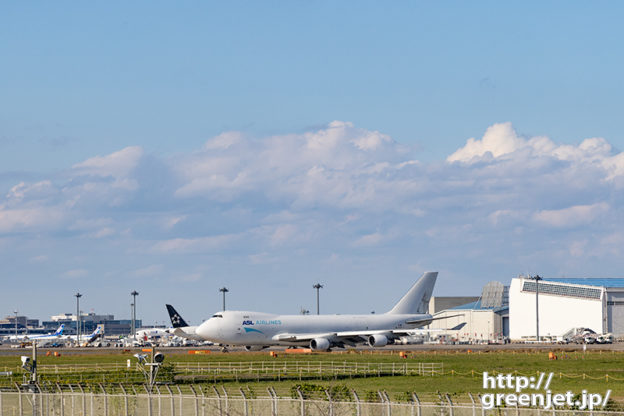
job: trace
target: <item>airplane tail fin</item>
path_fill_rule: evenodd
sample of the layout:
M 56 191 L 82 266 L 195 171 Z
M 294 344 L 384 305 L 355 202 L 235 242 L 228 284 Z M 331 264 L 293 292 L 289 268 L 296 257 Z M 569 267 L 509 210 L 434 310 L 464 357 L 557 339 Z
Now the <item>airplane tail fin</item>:
M 57 329 L 53 335 L 62 335 L 64 330 L 65 324 L 61 324 L 58 329 Z
M 428 306 L 435 284 L 437 278 L 438 272 L 425 272 L 419 279 L 400 300 L 388 313 L 391 314 L 423 314 L 428 313 Z
M 103 328 L 101 325 L 97 325 L 96 329 L 88 336 L 89 341 L 90 340 L 92 340 L 103 334 Z
M 186 322 L 175 309 L 172 305 L 166 303 L 166 307 L 170 317 L 173 328 L 185 327 L 189 326 Z

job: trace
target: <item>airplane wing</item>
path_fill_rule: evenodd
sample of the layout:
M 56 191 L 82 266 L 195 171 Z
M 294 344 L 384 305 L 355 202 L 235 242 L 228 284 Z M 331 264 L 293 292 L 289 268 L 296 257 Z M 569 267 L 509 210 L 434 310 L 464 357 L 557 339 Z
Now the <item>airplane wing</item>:
M 360 343 L 367 342 L 369 336 L 374 335 L 384 335 L 390 338 L 397 338 L 401 336 L 443 331 L 458 330 L 462 328 L 466 323 L 464 322 L 452 328 L 446 329 L 428 329 L 412 328 L 388 330 L 345 331 L 328 333 L 284 333 L 278 334 L 272 337 L 273 341 L 290 342 L 306 342 L 316 338 L 325 338 L 336 343 L 345 343 L 353 346 Z
M 458 314 L 454 315 L 444 316 L 438 317 L 434 317 L 426 319 L 416 320 L 412 320 L 406 321 L 406 324 L 413 325 L 426 325 L 430 323 L 431 321 L 445 319 L 451 318 L 453 317 L 464 316 L 464 314 Z
M 334 332 L 332 333 L 305 333 L 301 334 L 291 333 L 284 333 L 278 334 L 272 337 L 273 341 L 294 342 L 305 341 L 309 341 L 316 338 L 323 338 L 334 339 L 338 333 Z

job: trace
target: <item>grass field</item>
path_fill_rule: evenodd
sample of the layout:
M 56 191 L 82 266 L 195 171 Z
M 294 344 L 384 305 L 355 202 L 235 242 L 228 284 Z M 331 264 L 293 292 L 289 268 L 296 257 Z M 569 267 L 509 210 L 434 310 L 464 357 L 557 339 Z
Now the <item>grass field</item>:
M 619 403 L 624 403 L 624 352 L 614 351 L 568 351 L 552 349 L 558 359 L 550 360 L 547 351 L 476 351 L 410 352 L 407 358 L 400 358 L 397 352 L 350 351 L 343 353 L 293 354 L 278 353 L 278 357 L 271 357 L 268 352 L 250 353 L 223 353 L 215 352 L 205 355 L 193 355 L 182 352 L 166 352 L 166 362 L 169 366 L 162 376 L 164 381 L 174 381 L 174 376 L 182 389 L 188 388 L 183 382 L 190 382 L 175 371 L 175 365 L 185 363 L 199 366 L 225 364 L 230 362 L 265 363 L 267 368 L 298 362 L 331 364 L 337 366 L 388 364 L 394 363 L 398 369 L 406 363 L 440 363 L 442 368 L 439 374 L 422 376 L 414 375 L 385 375 L 380 377 L 368 374 L 364 377 L 347 373 L 311 375 L 300 380 L 295 376 L 274 378 L 269 375 L 270 379 L 258 381 L 251 377 L 237 381 L 230 376 L 212 379 L 208 378 L 198 381 L 207 388 L 216 380 L 220 388 L 225 388 L 232 394 L 239 394 L 240 387 L 254 395 L 266 395 L 266 387 L 273 386 L 280 396 L 291 396 L 293 386 L 300 385 L 311 391 L 332 387 L 336 390 L 353 389 L 363 398 L 374 399 L 376 390 L 386 390 L 392 400 L 406 400 L 413 391 L 424 401 L 436 401 L 439 393 L 448 393 L 458 402 L 469 402 L 468 393 L 483 393 L 482 372 L 534 376 L 541 372 L 554 373 L 550 389 L 554 392 L 564 392 L 570 390 L 578 394 L 584 389 L 592 393 L 604 394 L 607 389 L 612 389 L 611 397 Z M 84 354 L 66 354 L 62 349 L 60 357 L 40 355 L 38 362 L 42 380 L 61 383 L 106 384 L 115 383 L 140 384 L 144 377 L 135 368 L 134 351 L 92 352 Z M 6 386 L 22 379 L 18 356 L 0 356 L 0 370 L 15 372 L 14 376 L 0 378 L 0 383 Z M 63 369 L 70 365 L 84 366 L 76 370 Z M 132 369 L 124 368 L 128 359 L 132 359 Z M 22 355 L 29 355 L 29 350 L 22 350 Z

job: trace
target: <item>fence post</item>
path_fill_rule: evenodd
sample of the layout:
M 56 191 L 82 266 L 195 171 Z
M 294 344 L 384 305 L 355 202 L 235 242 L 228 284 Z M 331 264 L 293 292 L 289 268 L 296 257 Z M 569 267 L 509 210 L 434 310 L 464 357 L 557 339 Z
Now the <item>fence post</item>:
M 94 393 L 92 389 L 91 388 L 90 395 L 90 415 L 94 415 Z M 151 412 L 150 415 L 148 416 L 151 416 Z
M 325 389 L 325 393 L 327 397 L 329 404 L 329 416 L 333 416 L 333 404 L 331 396 L 328 390 L 329 389 Z
M 277 401 L 276 394 L 274 394 L 274 391 L 272 387 L 267 387 L 267 393 L 268 391 L 270 398 L 271 396 L 271 415 L 273 416 L 277 416 Z
M 199 389 L 202 397 L 201 398 L 202 416 L 205 416 L 205 406 L 206 408 L 205 399 L 205 393 L 201 386 L 198 386 Z
M 420 416 L 421 412 L 420 405 L 420 400 L 416 394 L 417 393 L 412 393 L 412 399 L 414 399 L 414 403 L 415 403 L 417 407 L 416 406 L 417 412 L 417 416 Z
M 55 384 L 59 393 L 60 399 L 60 407 L 59 412 L 60 410 L 60 416 L 64 416 L 64 399 L 63 392 L 59 384 L 57 383 Z M 3 414 L 2 411 L 2 407 L 1 398 L 0 401 L 0 416 L 4 415 Z
M 177 384 L 176 387 L 178 391 L 180 406 L 179 411 L 180 409 L 180 415 L 182 415 L 184 414 L 183 405 L 183 396 L 180 388 Z
M 152 391 L 155 389 L 157 394 L 158 400 L 157 398 L 158 410 L 158 416 L 161 416 L 162 414 L 162 404 L 161 393 L 159 388 L 158 385 L 154 384 L 154 388 Z
M 299 397 L 300 401 L 300 416 L 305 416 L 305 403 L 303 395 L 301 392 L 299 387 L 297 387 L 297 393 Z
M 352 394 L 353 394 L 356 405 L 356 416 L 361 416 L 361 406 L 359 397 L 356 392 L 355 390 L 351 390 Z
M 449 406 L 450 416 L 454 416 L 453 402 L 452 404 L 452 402 L 449 394 L 446 394 L 445 396 L 449 404 Z
M 152 406 L 151 393 L 151 389 L 148 389 L 147 385 L 143 385 L 145 391 L 147 395 L 148 409 L 148 416 L 152 416 Z
M 98 384 L 103 393 L 104 397 L 104 416 L 108 416 L 108 397 L 106 391 L 102 385 L 100 384 Z
M 473 416 L 476 416 L 476 406 L 475 401 L 473 395 L 469 392 L 468 394 L 472 403 L 472 412 Z
M 248 416 L 248 405 L 247 398 L 243 390 L 239 386 L 239 390 L 243 398 L 244 404 L 244 416 Z
M 385 397 L 382 391 L 378 390 L 377 392 L 380 399 L 382 405 L 386 405 L 386 408 L 389 409 L 387 406 Z M 388 411 L 389 413 L 389 410 Z
M 195 416 L 199 416 L 198 401 L 197 394 L 192 384 L 189 385 L 189 386 L 194 396 L 195 408 Z
M 170 398 L 171 416 L 175 416 L 175 403 L 174 399 L 173 392 L 169 386 L 170 385 L 165 385 L 166 389 L 167 388 Z
M 22 396 L 20 387 L 15 383 L 18 394 L 18 400 L 19 412 L 19 416 L 23 416 L 23 407 Z
M 384 389 L 383 394 L 384 396 L 386 401 L 387 411 L 387 415 L 390 416 L 391 416 L 392 412 L 392 403 L 386 391 Z
M 128 416 L 128 394 L 122 384 L 120 383 L 119 385 L 121 389 L 124 399 L 124 416 Z M 73 416 L 73 412 L 72 415 Z
M 80 384 L 78 384 L 78 386 L 80 390 L 82 406 L 82 414 L 85 415 L 86 415 L 86 396 L 84 390 Z
M 218 406 L 219 412 L 219 416 L 223 416 L 222 406 L 221 401 L 221 397 L 218 391 L 214 385 L 212 387 L 217 397 Z
M 481 394 L 478 394 L 479 401 L 481 408 L 481 415 L 484 416 L 485 416 L 485 410 L 483 406 L 483 402 L 481 396 Z M 538 416 L 539 416 L 539 406 L 538 408 Z
M 74 414 L 74 408 L 75 396 L 73 388 L 71 384 L 68 385 L 68 386 L 70 390 L 71 396 L 71 415 L 73 416 Z
M 228 415 L 229 411 L 229 398 L 226 390 L 224 386 L 221 386 L 225 399 L 225 414 Z

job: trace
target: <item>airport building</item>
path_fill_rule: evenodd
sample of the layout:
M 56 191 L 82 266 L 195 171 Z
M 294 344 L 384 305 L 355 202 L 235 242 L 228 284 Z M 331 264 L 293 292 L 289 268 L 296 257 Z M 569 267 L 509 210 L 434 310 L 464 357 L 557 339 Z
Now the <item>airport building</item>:
M 430 336 L 444 342 L 475 343 L 504 342 L 509 336 L 509 287 L 499 282 L 490 282 L 484 286 L 480 297 L 475 298 L 467 303 L 442 310 L 433 314 L 436 318 L 443 317 L 448 317 L 448 319 L 438 319 L 428 326 L 429 329 L 439 329 L 441 332 L 432 332 Z M 457 326 L 462 326 L 456 330 L 444 331 Z M 432 307 L 430 302 L 430 311 Z
M 81 333 L 87 333 L 92 332 L 99 325 L 103 325 L 104 329 L 106 335 L 126 335 L 131 333 L 132 322 L 130 319 L 116 320 L 112 314 L 107 314 L 99 315 L 92 312 L 87 314 L 81 314 Z M 43 321 L 42 324 L 47 332 L 55 330 L 61 324 L 65 324 L 66 333 L 73 334 L 77 333 L 77 318 L 76 314 L 68 313 L 51 316 L 51 321 Z M 135 325 L 136 328 L 140 328 L 143 320 L 137 319 Z
M 556 340 L 572 329 L 581 327 L 591 329 L 599 334 L 610 333 L 617 337 L 624 335 L 624 278 L 588 278 L 584 279 L 564 278 L 545 278 L 539 281 L 523 276 L 512 279 L 509 296 L 510 300 L 510 339 L 515 340 L 535 340 L 537 331 L 536 306 L 536 298 L 539 306 L 539 330 L 540 338 Z
M 18 334 L 33 333 L 39 333 L 41 329 L 39 326 L 39 319 L 30 319 L 25 316 L 21 316 L 9 315 L 0 321 L 0 335 L 13 335 L 17 332 Z

